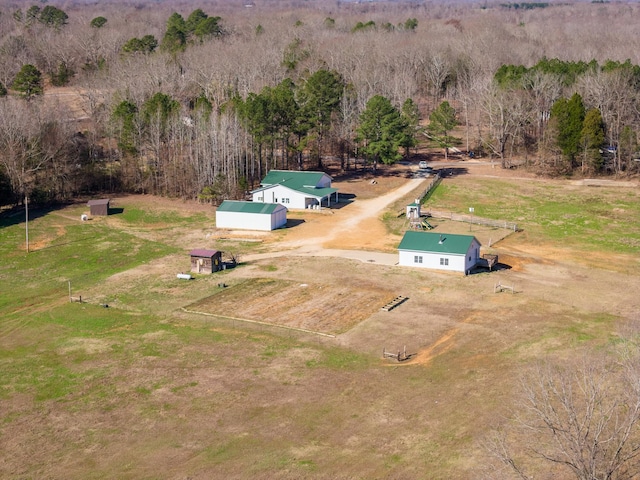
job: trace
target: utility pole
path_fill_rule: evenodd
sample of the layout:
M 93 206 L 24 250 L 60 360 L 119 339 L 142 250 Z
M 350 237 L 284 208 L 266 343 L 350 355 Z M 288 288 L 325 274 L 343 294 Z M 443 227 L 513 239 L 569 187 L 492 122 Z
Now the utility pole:
M 29 196 L 25 195 L 25 205 L 26 231 L 26 252 L 29 253 L 29 240 L 28 221 L 29 220 L 28 213 L 28 197 Z

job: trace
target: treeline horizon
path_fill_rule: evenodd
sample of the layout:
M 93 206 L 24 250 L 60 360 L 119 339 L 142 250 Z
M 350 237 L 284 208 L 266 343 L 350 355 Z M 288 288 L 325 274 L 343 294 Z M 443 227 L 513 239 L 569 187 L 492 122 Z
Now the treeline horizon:
M 637 136 L 640 126 L 640 64 L 634 38 L 624 36 L 634 31 L 632 15 L 640 12 L 639 5 L 590 3 L 556 4 L 546 2 L 519 4 L 433 4 L 383 2 L 363 5 L 327 1 L 300 8 L 292 1 L 273 7 L 259 2 L 201 7 L 162 2 L 151 10 L 147 4 L 124 9 L 121 2 L 82 6 L 25 5 L 0 9 L 0 205 L 18 204 L 27 195 L 37 203 L 53 202 L 101 192 L 140 192 L 217 202 L 225 198 L 241 198 L 271 168 L 318 169 L 326 157 L 339 159 L 342 169 L 395 162 L 417 145 L 460 149 L 496 159 L 505 167 L 521 163 L 542 175 L 636 175 L 639 170 Z M 616 29 L 601 30 L 612 14 L 620 21 Z

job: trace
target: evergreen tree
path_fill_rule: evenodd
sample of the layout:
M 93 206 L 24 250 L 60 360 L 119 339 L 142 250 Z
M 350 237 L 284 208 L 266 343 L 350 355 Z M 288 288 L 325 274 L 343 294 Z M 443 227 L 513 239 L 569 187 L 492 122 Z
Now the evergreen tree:
M 51 82 L 54 86 L 63 86 L 68 84 L 71 78 L 74 74 L 74 71 L 68 67 L 66 63 L 62 62 L 58 64 L 58 68 L 56 72 L 50 74 Z
M 581 141 L 583 149 L 582 170 L 588 167 L 594 171 L 597 171 L 601 169 L 603 162 L 601 151 L 605 141 L 605 132 L 604 123 L 600 111 L 594 108 L 586 112 L 581 133 Z
M 445 160 L 448 156 L 448 149 L 452 147 L 453 145 L 454 138 L 449 135 L 450 131 L 458 125 L 457 117 L 455 109 L 446 101 L 443 101 L 436 110 L 433 111 L 429 117 L 430 121 L 428 128 L 431 136 L 445 152 Z
M 387 98 L 380 95 L 376 95 L 370 99 L 360 117 L 360 124 L 357 129 L 358 141 L 365 143 L 362 150 L 373 162 L 374 173 L 379 160 L 388 165 L 394 163 L 402 158 L 399 149 L 407 128 L 407 124 L 400 113 Z
M 42 74 L 36 67 L 30 64 L 25 64 L 21 69 L 16 76 L 13 83 L 13 88 L 22 94 L 22 96 L 28 99 L 35 95 L 41 95 L 43 92 Z
M 138 110 L 135 104 L 129 101 L 125 100 L 118 104 L 114 110 L 112 117 L 119 125 L 120 129 L 118 141 L 118 147 L 124 152 L 132 154 L 136 152 L 135 141 L 135 121 Z
M 126 53 L 135 53 L 139 52 L 144 53 L 151 53 L 157 48 L 158 42 L 156 38 L 152 35 L 146 35 L 141 38 L 132 38 L 125 43 L 122 48 L 122 51 Z
M 418 107 L 414 101 L 409 98 L 403 104 L 401 112 L 402 117 L 406 125 L 406 128 L 403 134 L 399 145 L 405 149 L 405 157 L 409 157 L 410 148 L 417 146 L 417 140 L 416 136 L 420 128 L 419 122 L 420 120 L 420 115 Z
M 186 44 L 188 31 L 186 23 L 183 17 L 179 14 L 174 12 L 169 18 L 167 22 L 167 29 L 161 43 L 161 48 L 165 51 L 174 53 L 186 49 Z
M 638 140 L 637 135 L 633 128 L 627 125 L 622 129 L 619 140 L 618 151 L 619 158 L 621 162 L 625 162 L 622 167 L 623 169 L 625 164 L 629 166 L 636 164 L 635 165 L 640 168 L 640 161 L 634 161 L 638 151 Z
M 551 108 L 551 118 L 557 122 L 557 143 L 562 153 L 570 162 L 573 167 L 576 156 L 580 150 L 581 145 L 582 129 L 585 116 L 585 108 L 581 96 L 576 93 L 568 100 L 565 98 L 558 99 Z
M 107 23 L 107 19 L 103 16 L 99 16 L 91 20 L 90 25 L 91 27 L 96 28 L 101 28 Z
M 65 25 L 68 19 L 68 15 L 60 9 L 51 5 L 46 5 L 39 13 L 38 20 L 44 25 L 58 29 Z
M 193 33 L 198 25 L 200 23 L 208 18 L 207 14 L 201 9 L 196 9 L 190 14 L 185 23 L 185 30 L 190 33 Z
M 298 99 L 300 106 L 300 115 L 303 119 L 299 124 L 300 128 L 307 124 L 306 135 L 315 135 L 317 139 L 317 152 L 318 168 L 321 168 L 321 159 L 324 140 L 331 126 L 333 117 L 339 110 L 344 89 L 344 82 L 342 78 L 337 72 L 321 69 L 312 74 L 304 83 L 298 93 Z
M 219 23 L 222 17 L 209 17 L 203 20 L 197 24 L 193 32 L 196 37 L 201 40 L 201 41 L 211 37 L 215 37 L 219 36 L 223 34 L 222 28 Z
M 180 103 L 173 99 L 168 95 L 158 92 L 144 102 L 142 109 L 142 115 L 146 124 L 153 122 L 158 122 L 162 131 L 164 131 L 168 120 L 171 116 L 179 111 Z

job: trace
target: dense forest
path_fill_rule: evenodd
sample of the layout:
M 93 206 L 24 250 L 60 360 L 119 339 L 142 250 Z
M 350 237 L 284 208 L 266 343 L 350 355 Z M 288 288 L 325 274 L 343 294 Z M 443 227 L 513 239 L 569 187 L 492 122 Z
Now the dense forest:
M 326 158 L 336 160 L 343 170 L 389 164 L 411 154 L 419 144 L 463 151 L 496 159 L 504 168 L 516 165 L 544 175 L 636 175 L 639 171 L 637 136 L 640 129 L 639 4 L 594 2 L 321 2 L 129 2 L 5 4 L 0 8 L 0 205 L 17 204 L 27 196 L 34 202 L 53 202 L 98 192 L 139 192 L 216 202 L 224 198 L 241 198 L 270 168 L 321 169 Z

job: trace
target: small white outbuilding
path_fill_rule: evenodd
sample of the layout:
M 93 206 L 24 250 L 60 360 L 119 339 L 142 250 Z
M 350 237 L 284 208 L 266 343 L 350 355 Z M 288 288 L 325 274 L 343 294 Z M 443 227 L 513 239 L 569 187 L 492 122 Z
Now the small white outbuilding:
M 263 203 L 244 201 L 225 200 L 217 209 L 216 214 L 216 228 L 270 231 L 285 226 L 287 221 L 287 208 L 280 204 L 274 203 Z
M 399 254 L 399 265 L 439 270 L 455 271 L 467 274 L 479 263 L 481 243 L 473 236 L 415 231 L 407 231 L 404 236 L 398 248 Z

